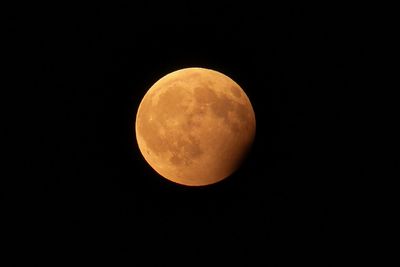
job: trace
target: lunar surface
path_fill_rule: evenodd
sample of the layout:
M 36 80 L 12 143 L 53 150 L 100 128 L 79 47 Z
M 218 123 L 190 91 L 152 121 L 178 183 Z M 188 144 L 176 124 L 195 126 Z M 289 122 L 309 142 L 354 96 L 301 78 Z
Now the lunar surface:
M 136 117 L 135 131 L 139 148 L 145 159 L 154 170 L 167 179 L 176 183 L 191 186 L 201 186 L 216 183 L 231 175 L 240 165 L 250 148 L 255 136 L 256 126 L 255 115 L 251 104 L 247 96 L 240 86 L 229 77 L 217 71 L 201 68 L 186 68 L 168 74 L 156 82 L 148 91 L 140 103 Z

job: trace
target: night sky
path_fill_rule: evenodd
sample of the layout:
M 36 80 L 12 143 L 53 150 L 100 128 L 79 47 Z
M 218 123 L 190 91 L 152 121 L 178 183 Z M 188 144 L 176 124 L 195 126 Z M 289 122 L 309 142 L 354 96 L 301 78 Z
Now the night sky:
M 8 15 L 10 69 L 15 75 L 10 91 L 15 102 L 6 113 L 12 126 L 5 131 L 16 142 L 8 142 L 11 147 L 9 158 L 15 159 L 11 172 L 2 182 L 3 213 L 10 238 L 7 244 L 15 264 L 23 260 L 38 263 L 48 262 L 56 266 L 63 262 L 94 264 L 105 263 L 109 266 L 173 266 L 177 264 L 209 266 L 239 263 L 243 266 L 295 266 L 299 264 L 330 266 L 341 263 L 340 255 L 353 241 L 342 234 L 347 230 L 347 216 L 352 212 L 348 204 L 360 175 L 360 140 L 358 136 L 357 93 L 361 83 L 366 52 L 360 40 L 362 21 L 354 11 L 324 7 L 242 6 L 231 1 L 231 5 L 196 3 L 174 8 L 168 4 L 81 6 L 37 6 Z M 137 108 L 146 91 L 164 74 L 186 67 L 201 67 L 214 69 L 227 75 L 241 85 L 251 101 L 256 115 L 257 127 L 256 138 L 249 156 L 237 172 L 224 181 L 208 187 L 187 187 L 171 183 L 157 174 L 144 160 L 137 146 L 134 127 Z

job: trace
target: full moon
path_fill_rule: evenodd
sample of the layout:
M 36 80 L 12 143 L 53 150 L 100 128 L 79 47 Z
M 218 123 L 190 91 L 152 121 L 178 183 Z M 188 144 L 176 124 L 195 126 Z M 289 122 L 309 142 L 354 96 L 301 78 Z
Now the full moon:
M 229 77 L 219 72 L 203 68 L 187 68 L 172 72 L 161 78 L 147 91 L 140 104 L 136 116 L 135 131 L 139 148 L 144 158 L 155 171 L 165 178 L 176 183 L 189 186 L 200 186 L 209 185 L 221 181 L 237 170 L 246 156 L 254 140 L 256 129 L 256 123 L 254 111 L 248 97 L 239 85 Z

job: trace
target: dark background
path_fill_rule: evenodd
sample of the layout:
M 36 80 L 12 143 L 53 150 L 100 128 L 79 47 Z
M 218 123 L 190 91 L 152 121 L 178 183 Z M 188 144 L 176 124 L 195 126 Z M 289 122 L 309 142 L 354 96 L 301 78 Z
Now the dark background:
M 336 266 L 341 263 L 342 256 L 351 251 L 352 238 L 349 234 L 349 216 L 353 212 L 350 204 L 360 178 L 361 144 L 358 128 L 360 123 L 358 99 L 367 60 L 366 51 L 361 39 L 363 32 L 362 12 L 346 7 L 299 7 L 252 6 L 198 3 L 175 7 L 167 4 L 150 3 L 144 6 L 124 5 L 90 6 L 36 6 L 8 14 L 8 49 L 10 77 L 11 106 L 5 113 L 11 124 L 7 129 L 11 172 L 2 181 L 3 212 L 10 240 L 7 246 L 12 253 L 12 261 L 50 262 L 56 266 L 63 262 L 108 263 L 114 266 L 170 266 L 179 262 L 189 266 L 199 263 L 203 265 L 239 263 L 243 266 L 292 266 L 296 264 L 323 266 Z M 238 171 L 225 181 L 208 187 L 192 188 L 171 183 L 156 174 L 141 156 L 135 140 L 134 127 L 136 112 L 141 99 L 152 84 L 167 73 L 181 68 L 194 66 L 215 69 L 231 77 L 242 86 L 252 102 L 257 121 L 257 135 L 250 155 Z

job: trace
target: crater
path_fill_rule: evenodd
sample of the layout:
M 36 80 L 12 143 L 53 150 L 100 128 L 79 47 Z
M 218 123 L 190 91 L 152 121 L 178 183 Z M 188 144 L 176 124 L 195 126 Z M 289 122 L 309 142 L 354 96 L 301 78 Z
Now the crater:
M 241 130 L 250 119 L 250 112 L 245 104 L 239 103 L 230 98 L 230 96 L 226 94 L 219 96 L 211 89 L 207 87 L 195 87 L 194 90 L 194 95 L 197 103 L 201 106 L 201 105 L 210 106 L 212 113 L 223 120 L 225 124 L 232 132 L 236 133 Z M 241 90 L 237 85 L 231 87 L 233 94 L 237 97 L 242 97 Z M 203 115 L 201 108 L 196 108 L 192 116 L 196 116 Z
M 233 101 L 227 98 L 218 98 L 218 101 L 214 101 L 216 102 L 212 103 L 211 108 L 213 112 L 216 116 L 221 117 L 224 119 L 229 119 L 227 118 L 229 110 L 230 111 L 233 110 Z
M 182 164 L 182 158 L 178 157 L 177 155 L 173 155 L 170 159 L 170 162 L 174 165 L 178 165 Z
M 163 90 L 165 91 L 159 95 L 159 99 L 157 104 L 153 107 L 152 112 L 156 113 L 159 117 L 172 119 L 176 117 L 187 109 L 187 105 L 184 105 L 182 100 L 185 98 L 185 94 L 184 89 L 180 86 L 176 86 L 171 88 Z
M 170 149 L 169 147 L 169 152 L 171 152 L 173 156 L 169 159 L 170 163 L 174 165 L 190 165 L 193 161 L 194 160 L 200 157 L 203 153 L 203 152 L 200 147 L 200 141 L 192 135 L 188 135 L 186 139 L 184 136 L 181 136 L 176 144 L 171 145 Z
M 234 85 L 235 86 L 231 86 L 231 91 L 235 97 L 240 98 L 242 97 L 241 90 L 238 86 Z
M 202 105 L 205 104 L 209 104 L 217 101 L 218 98 L 216 94 L 213 90 L 206 86 L 202 87 L 195 87 L 194 90 L 194 96 L 198 104 Z

